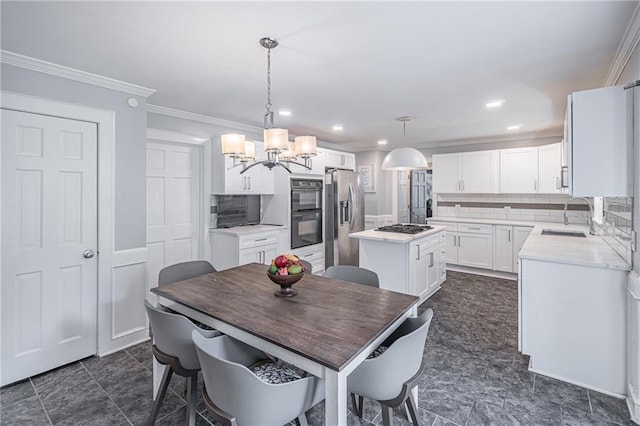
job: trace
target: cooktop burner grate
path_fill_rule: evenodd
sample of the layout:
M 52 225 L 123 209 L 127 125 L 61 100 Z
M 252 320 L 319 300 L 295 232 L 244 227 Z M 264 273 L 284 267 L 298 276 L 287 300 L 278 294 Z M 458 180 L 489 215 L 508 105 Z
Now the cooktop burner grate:
M 408 224 L 392 224 L 394 225 L 384 226 L 375 229 L 376 231 L 391 232 L 410 234 L 414 234 L 429 230 L 434 228 L 431 226 L 426 225 Z

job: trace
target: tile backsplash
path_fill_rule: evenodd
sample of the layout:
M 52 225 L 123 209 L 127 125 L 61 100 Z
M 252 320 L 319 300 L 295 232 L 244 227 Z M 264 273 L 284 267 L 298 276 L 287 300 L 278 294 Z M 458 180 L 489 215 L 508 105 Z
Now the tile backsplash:
M 563 212 L 565 203 L 569 197 L 565 195 L 504 194 L 435 194 L 433 211 L 435 217 L 479 218 L 486 219 L 533 221 L 538 222 L 563 222 Z M 603 225 L 596 224 L 596 229 L 598 233 L 611 248 L 630 264 L 632 263 L 632 198 L 612 197 L 605 197 L 603 204 Z M 580 199 L 574 199 L 569 202 L 568 209 L 568 218 L 570 224 L 588 224 L 588 207 L 585 201 Z

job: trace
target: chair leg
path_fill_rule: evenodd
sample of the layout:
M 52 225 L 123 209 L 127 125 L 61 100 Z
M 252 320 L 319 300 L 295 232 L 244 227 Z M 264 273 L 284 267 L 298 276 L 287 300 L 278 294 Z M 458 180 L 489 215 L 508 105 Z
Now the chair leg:
M 350 396 L 353 409 L 355 414 L 360 418 L 362 418 L 362 413 L 356 401 L 356 395 L 352 393 L 350 393 Z
M 381 414 L 382 416 L 383 426 L 392 426 L 393 424 L 393 413 L 392 409 L 388 406 L 384 405 L 382 405 L 382 410 Z
M 154 424 L 160 409 L 167 390 L 173 373 L 173 369 L 168 365 L 167 365 L 163 374 L 160 386 L 160 390 L 154 403 L 151 414 L 147 421 L 147 425 L 152 425 Z
M 417 416 L 417 406 L 414 395 L 413 393 L 409 393 L 409 395 L 406 401 L 407 408 L 412 422 L 415 426 L 418 426 L 419 424 Z
M 296 426 L 308 426 L 307 418 L 305 412 L 295 419 Z
M 196 375 L 188 377 L 186 381 L 187 393 L 186 398 L 187 404 L 186 408 L 187 414 L 187 426 L 195 426 L 196 413 L 197 395 L 197 373 Z

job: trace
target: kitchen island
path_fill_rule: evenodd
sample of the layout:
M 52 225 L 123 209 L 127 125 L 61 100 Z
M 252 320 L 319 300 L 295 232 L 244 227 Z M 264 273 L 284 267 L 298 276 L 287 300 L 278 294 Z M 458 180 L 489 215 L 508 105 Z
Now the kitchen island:
M 601 237 L 588 234 L 587 227 L 557 225 L 535 226 L 519 253 L 520 269 L 518 286 L 519 314 L 519 351 L 530 356 L 529 370 L 601 392 L 620 397 L 626 393 L 626 298 L 627 276 L 630 266 L 604 242 Z M 549 235 L 549 230 L 563 232 L 568 235 Z M 572 236 L 571 231 L 582 231 L 584 236 Z
M 437 291 L 446 278 L 445 259 L 445 227 L 435 225 L 433 228 L 416 234 L 407 234 L 370 230 L 349 234 L 349 237 L 359 239 L 359 266 L 373 271 L 378 274 L 381 288 L 411 295 L 419 296 L 421 303 Z

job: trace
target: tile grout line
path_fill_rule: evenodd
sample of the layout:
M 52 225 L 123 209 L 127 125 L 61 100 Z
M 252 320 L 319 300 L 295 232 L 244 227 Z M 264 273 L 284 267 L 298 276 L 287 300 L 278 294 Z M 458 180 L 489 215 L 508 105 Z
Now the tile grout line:
M 33 383 L 33 381 L 29 377 L 29 381 L 34 390 L 35 393 L 48 421 L 50 425 L 53 425 L 53 423 L 46 408 L 45 407 L 43 402 L 37 390 L 37 389 Z
M 84 364 L 82 361 L 79 361 L 82 366 L 89 375 L 91 377 L 104 393 L 107 397 L 109 401 L 111 401 L 118 410 L 123 416 L 127 422 L 131 425 L 134 425 L 131 421 L 125 414 L 121 409 L 118 404 L 116 404 L 109 394 L 103 387 L 95 377 L 88 369 Z

